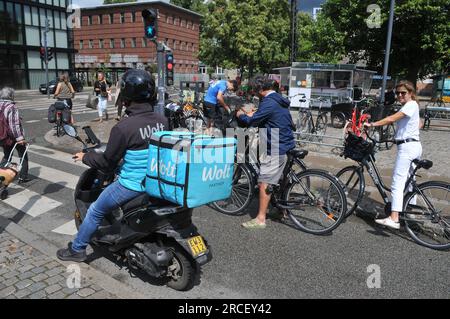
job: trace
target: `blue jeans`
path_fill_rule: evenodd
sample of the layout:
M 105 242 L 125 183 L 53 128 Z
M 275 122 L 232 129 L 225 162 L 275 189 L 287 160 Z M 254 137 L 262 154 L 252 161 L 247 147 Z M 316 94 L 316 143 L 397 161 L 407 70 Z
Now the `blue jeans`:
M 76 238 L 75 239 L 72 244 L 72 249 L 77 252 L 84 251 L 86 248 L 92 236 L 100 225 L 105 216 L 129 201 L 142 194 L 142 192 L 137 192 L 124 187 L 117 181 L 105 188 L 105 190 L 100 195 L 98 199 L 89 207 L 87 214 L 81 225 Z

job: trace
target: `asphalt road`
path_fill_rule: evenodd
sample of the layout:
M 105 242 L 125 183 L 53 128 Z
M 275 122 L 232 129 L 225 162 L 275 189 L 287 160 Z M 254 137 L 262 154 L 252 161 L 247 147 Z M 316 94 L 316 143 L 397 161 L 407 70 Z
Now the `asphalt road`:
M 118 264 L 109 254 L 97 249 L 89 260 L 90 265 L 151 298 L 254 298 L 258 299 L 287 298 L 450 298 L 450 282 L 449 251 L 439 252 L 419 246 L 404 233 L 386 230 L 376 226 L 370 219 L 352 216 L 329 236 L 317 236 L 306 234 L 287 225 L 269 220 L 266 230 L 248 231 L 239 225 L 249 219 L 249 215 L 237 217 L 225 216 L 205 206 L 194 210 L 193 221 L 213 249 L 213 260 L 202 268 L 201 281 L 189 292 L 176 292 L 144 276 L 130 275 L 127 267 Z M 77 141 L 57 147 L 43 139 L 52 126 L 47 121 L 47 106 L 53 102 L 36 92 L 18 92 L 16 97 L 28 137 L 34 138 L 34 147 L 30 154 L 31 168 L 30 173 L 34 178 L 22 188 L 13 185 L 8 201 L 0 203 L 0 215 L 7 217 L 32 232 L 42 235 L 56 245 L 63 247 L 73 238 L 72 216 L 75 206 L 72 199 L 74 183 L 86 167 L 71 163 L 70 154 L 79 148 Z M 85 122 L 97 118 L 95 112 L 84 108 L 87 91 L 77 96 L 74 102 L 75 118 L 77 122 Z M 305 161 L 312 167 L 320 167 L 327 164 L 336 169 L 349 164 L 341 161 L 324 159 L 323 163 L 310 158 Z M 249 214 L 255 214 L 258 204 L 256 199 L 249 210 Z

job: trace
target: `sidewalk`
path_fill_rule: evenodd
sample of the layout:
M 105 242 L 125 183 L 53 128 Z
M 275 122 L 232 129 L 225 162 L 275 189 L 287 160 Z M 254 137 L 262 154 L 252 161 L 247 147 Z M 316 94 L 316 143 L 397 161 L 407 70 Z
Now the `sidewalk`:
M 28 231 L 0 216 L 0 299 L 83 299 L 105 299 L 144 298 L 139 294 L 133 291 L 127 286 L 85 264 L 75 264 L 59 261 L 55 255 L 57 248 L 43 238 Z

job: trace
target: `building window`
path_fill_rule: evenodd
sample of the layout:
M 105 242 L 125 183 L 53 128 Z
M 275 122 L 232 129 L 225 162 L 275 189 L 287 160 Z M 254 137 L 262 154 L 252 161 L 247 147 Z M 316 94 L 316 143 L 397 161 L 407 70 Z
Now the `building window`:
M 120 13 L 120 22 L 122 25 L 125 21 L 125 13 Z
M 120 43 L 121 48 L 125 48 L 126 46 L 125 47 L 126 42 L 125 44 L 125 40 L 123 37 L 120 42 L 121 44 Z
M 136 12 L 131 12 L 131 22 L 134 23 L 136 22 Z
M 114 39 L 110 39 L 110 48 L 115 48 L 114 43 Z
M 110 14 L 109 15 L 109 23 L 112 24 L 114 23 L 114 14 L 112 13 Z
M 93 49 L 94 47 L 94 41 L 93 40 L 89 40 L 89 49 Z
M 88 23 L 86 24 L 91 25 L 92 25 L 92 16 L 88 16 Z
M 181 27 L 185 27 L 186 26 L 185 21 L 186 20 L 182 19 L 180 25 Z
M 142 38 L 142 47 L 145 48 L 147 47 L 147 39 L 146 38 Z
M 166 22 L 168 25 L 169 21 L 169 16 L 166 16 Z
M 99 18 L 98 20 L 100 25 L 104 24 L 103 23 L 103 15 L 101 14 L 100 13 Z
M 131 41 L 131 46 L 132 48 L 136 48 L 136 38 L 132 38 Z
M 83 48 L 83 40 L 80 40 L 79 43 L 79 49 L 82 50 Z
M 179 25 L 180 20 L 178 19 L 180 18 L 174 18 L 174 25 Z
M 103 39 L 99 39 L 99 48 L 102 49 L 104 48 L 104 40 Z

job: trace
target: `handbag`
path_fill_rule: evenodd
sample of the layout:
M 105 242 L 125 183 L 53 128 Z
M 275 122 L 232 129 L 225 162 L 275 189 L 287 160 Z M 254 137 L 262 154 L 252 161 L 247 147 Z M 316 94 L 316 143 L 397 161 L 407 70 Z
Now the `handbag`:
M 93 94 L 94 93 L 89 93 L 88 98 L 86 105 L 86 107 L 92 109 L 96 110 L 98 105 L 98 97 Z

